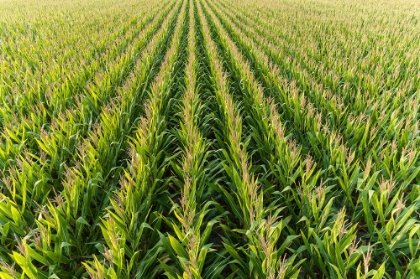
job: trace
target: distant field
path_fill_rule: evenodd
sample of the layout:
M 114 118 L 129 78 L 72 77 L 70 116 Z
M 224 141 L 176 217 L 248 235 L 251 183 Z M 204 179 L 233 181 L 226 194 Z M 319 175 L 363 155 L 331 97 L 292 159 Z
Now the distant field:
M 0 278 L 137 278 L 337 278 L 420 278 L 420 2 L 416 0 L 330 0 L 118 0 L 0 0 Z

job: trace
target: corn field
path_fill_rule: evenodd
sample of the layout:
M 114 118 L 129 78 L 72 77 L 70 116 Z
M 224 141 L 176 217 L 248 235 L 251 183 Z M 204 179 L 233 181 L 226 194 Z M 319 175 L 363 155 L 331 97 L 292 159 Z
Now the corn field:
M 0 0 L 0 279 L 97 278 L 229 278 L 361 278 L 420 278 L 420 6 L 418 0 L 161 0 L 38 0 Z

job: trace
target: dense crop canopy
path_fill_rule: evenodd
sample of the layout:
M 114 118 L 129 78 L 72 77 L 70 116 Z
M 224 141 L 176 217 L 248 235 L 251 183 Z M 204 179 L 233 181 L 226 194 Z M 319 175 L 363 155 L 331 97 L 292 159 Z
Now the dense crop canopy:
M 316 0 L 164 0 L 23 1 L 0 0 L 0 278 L 205 278 L 420 278 L 420 7 L 417 0 L 398 1 Z

